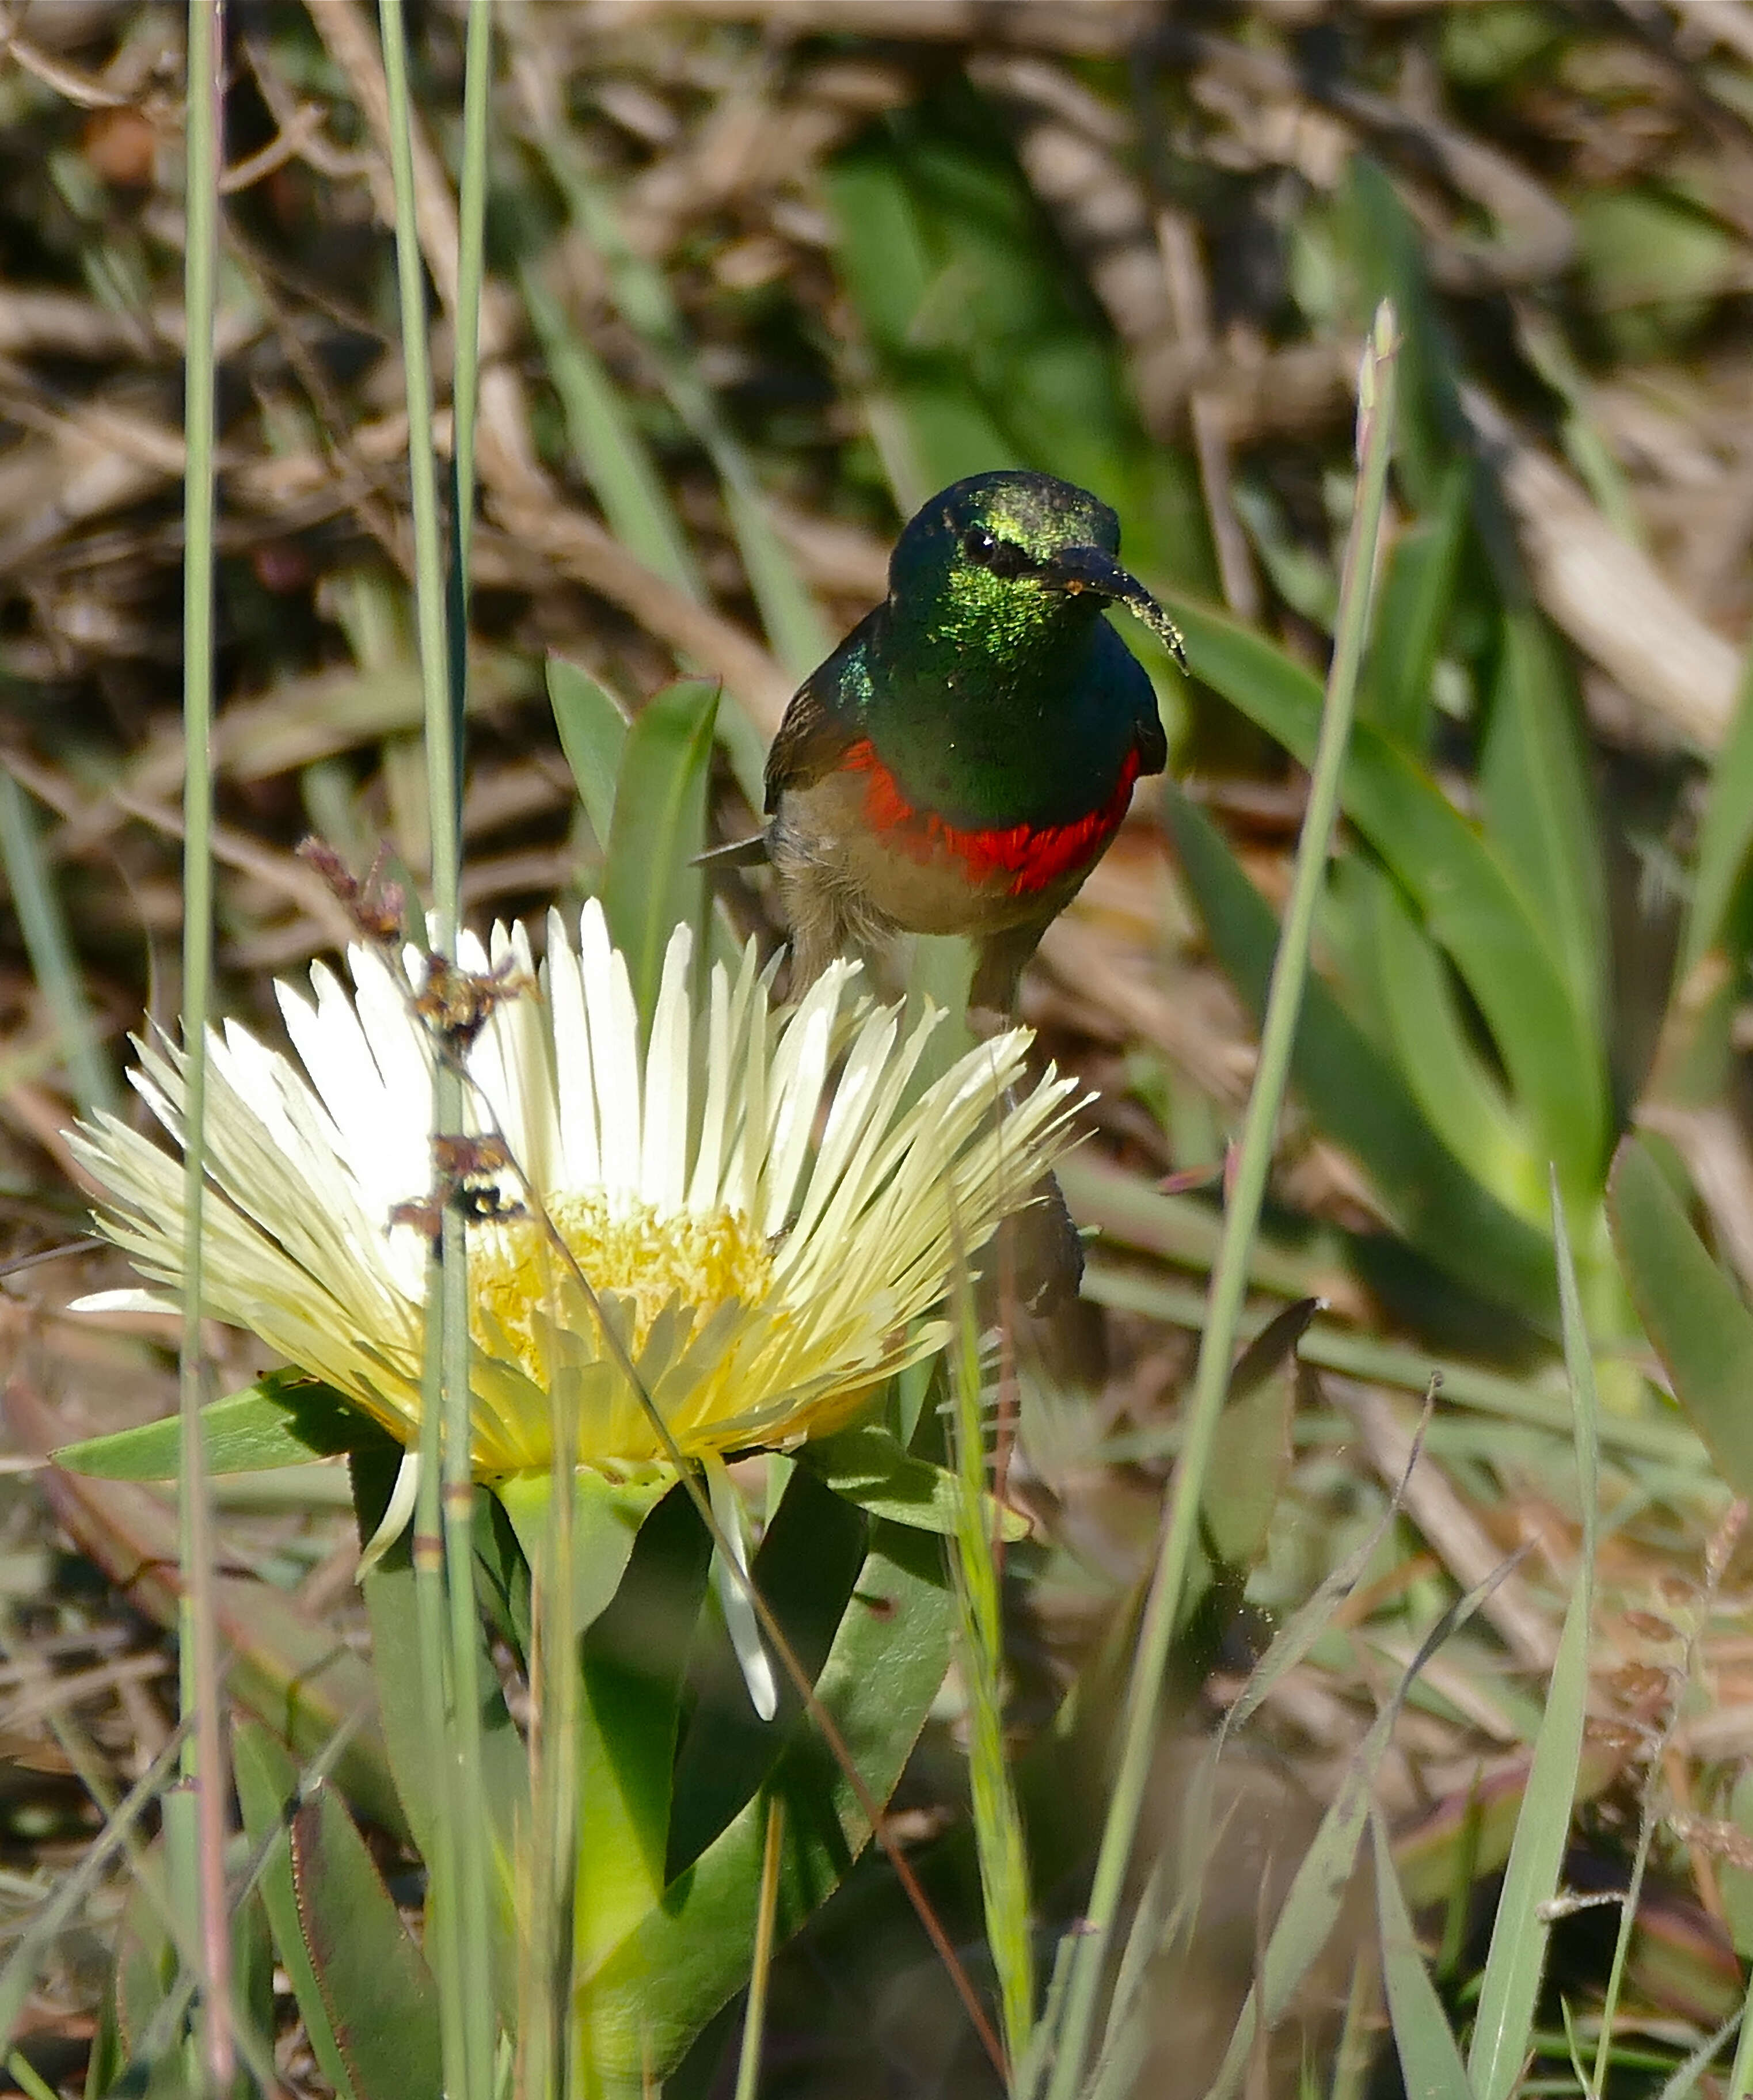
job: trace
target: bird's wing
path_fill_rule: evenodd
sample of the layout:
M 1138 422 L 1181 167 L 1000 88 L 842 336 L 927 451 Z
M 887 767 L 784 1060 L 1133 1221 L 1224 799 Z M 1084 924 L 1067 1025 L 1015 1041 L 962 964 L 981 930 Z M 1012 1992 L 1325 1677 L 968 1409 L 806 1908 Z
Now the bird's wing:
M 1161 773 L 1166 769 L 1168 756 L 1168 739 L 1152 694 L 1147 709 L 1138 720 L 1136 739 L 1141 773 L 1147 776 Z
M 835 651 L 803 682 L 788 704 L 768 754 L 765 778 L 765 813 L 773 815 L 784 790 L 808 786 L 839 769 L 848 751 L 865 734 L 835 704 L 834 695 L 843 689 L 853 658 L 862 655 L 866 630 L 875 614 L 859 624 Z

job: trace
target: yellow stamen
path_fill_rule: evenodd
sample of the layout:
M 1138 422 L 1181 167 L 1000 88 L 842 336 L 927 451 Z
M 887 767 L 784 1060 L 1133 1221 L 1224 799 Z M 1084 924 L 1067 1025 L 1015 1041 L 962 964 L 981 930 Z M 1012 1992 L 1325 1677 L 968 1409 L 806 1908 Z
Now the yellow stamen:
M 727 1209 L 662 1213 L 645 1204 L 611 1207 L 599 1194 L 563 1195 L 550 1202 L 550 1215 L 578 1266 L 596 1291 L 623 1296 L 635 1308 L 632 1351 L 637 1355 L 661 1310 L 675 1299 L 695 1309 L 697 1325 L 726 1301 L 757 1306 L 767 1295 L 772 1272 L 771 1255 L 744 1215 Z M 569 1282 L 540 1223 L 528 1219 L 478 1227 L 470 1238 L 470 1289 L 477 1307 L 476 1337 L 485 1339 L 479 1313 L 489 1314 L 516 1348 L 526 1370 L 541 1380 L 547 1370 L 534 1335 L 533 1315 Z

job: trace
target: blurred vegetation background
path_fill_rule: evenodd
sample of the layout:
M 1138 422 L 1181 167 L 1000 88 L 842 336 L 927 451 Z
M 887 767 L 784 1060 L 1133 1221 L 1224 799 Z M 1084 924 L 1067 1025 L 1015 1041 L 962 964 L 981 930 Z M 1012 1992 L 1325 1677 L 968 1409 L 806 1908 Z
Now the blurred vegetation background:
M 1200 2092 L 1253 1964 L 1261 1889 L 1292 1865 L 1378 1700 L 1453 1599 L 1517 1545 L 1530 1549 L 1476 1620 L 1442 1651 L 1401 1714 L 1377 1787 L 1463 2023 L 1579 1548 L 1546 1171 L 1556 1165 L 1601 1375 L 1603 1531 L 1578 1819 L 1566 1880 L 1584 1893 L 1622 1887 L 1640 1826 L 1652 1834 L 1614 2074 L 1659 2088 L 1736 2004 L 1753 1952 L 1753 1562 L 1729 1491 L 1753 1488 L 1733 1376 L 1708 1405 L 1678 1366 L 1715 1299 L 1652 1273 L 1649 1233 L 1615 1252 L 1609 1164 L 1625 1131 L 1730 1296 L 1753 1278 L 1753 1153 L 1747 1147 L 1753 722 L 1741 672 L 1753 594 L 1753 8 L 1745 0 L 510 0 L 497 11 L 464 895 L 476 920 L 577 899 L 598 880 L 605 845 L 580 809 L 549 699 L 550 659 L 581 664 L 632 709 L 679 670 L 722 682 L 714 835 L 752 829 L 765 741 L 796 681 L 881 593 L 897 524 L 933 489 L 965 472 L 1040 467 L 1084 484 L 1119 511 L 1128 561 L 1186 626 L 1194 677 L 1150 658 L 1172 741 L 1171 779 L 1053 930 L 1025 989 L 1044 1052 L 1095 1090 L 1089 1140 L 1063 1179 L 1078 1219 L 1097 1231 L 1081 1318 L 1026 1339 L 1012 1485 L 1039 1535 L 1009 1562 L 1011 1716 L 1044 1904 L 1074 1915 L 1100 1791 L 1055 1766 L 1049 1719 L 1079 1669 L 1099 1711 L 1148 1564 L 1306 784 L 1353 489 L 1353 387 L 1364 328 L 1390 293 L 1403 329 L 1392 522 L 1292 1108 L 1251 1272 L 1260 1317 L 1309 1298 L 1300 1361 L 1230 1416 L 1209 1519 L 1216 1581 L 1180 1648 L 1189 1731 L 1208 1725 L 1268 1632 L 1387 1515 L 1433 1371 L 1443 1379 L 1424 1454 L 1359 1588 L 1305 1661 L 1273 1686 L 1238 1757 L 1232 1912 L 1162 1983 L 1159 2049 L 1140 2092 Z M 170 1411 L 166 1336 L 141 1317 L 86 1321 L 60 1309 L 119 1276 L 89 1253 L 54 1256 L 84 1229 L 63 1129 L 74 1110 L 121 1102 L 125 1033 L 179 1010 L 182 17 L 156 0 L 36 0 L 11 7 L 0 53 L 0 1253 L 11 1447 L 20 1477 L 0 1481 L 0 1936 L 15 1934 L 164 1744 L 173 1520 L 145 1491 L 32 1473 L 35 1456 L 76 1435 Z M 316 831 L 359 867 L 383 844 L 417 885 L 428 862 L 382 78 L 374 16 L 358 0 L 232 0 L 223 241 L 219 825 L 223 1008 L 273 1029 L 271 978 L 333 949 L 347 928 L 322 880 L 294 854 Z M 851 1881 L 775 1976 L 765 2092 L 963 2093 L 980 2089 L 959 2014 L 881 1869 Z M 322 1471 L 225 1484 L 227 1632 L 274 1678 L 360 1638 L 344 1480 Z M 451 0 L 410 10 L 420 108 L 417 172 L 442 373 L 456 236 L 462 24 Z M 26 2010 L 25 2053 L 51 2085 L 77 2089 L 125 1890 L 102 1881 Z M 905 1781 L 901 1813 L 959 1930 L 977 1936 L 953 1696 Z M 1321 2085 L 1394 2078 L 1355 1938 L 1296 2029 Z M 1613 1912 L 1582 1908 L 1561 1927 L 1528 2091 L 1576 2089 L 1561 1998 L 1585 2025 L 1606 1976 Z M 727 923 L 778 938 L 759 878 L 720 885 Z M 1165 1736 L 1157 1814 L 1172 1829 L 1183 1749 Z M 282 2038 L 289 2089 L 317 2090 L 293 2023 Z M 221 1365 L 241 1383 L 258 1367 L 234 1339 Z

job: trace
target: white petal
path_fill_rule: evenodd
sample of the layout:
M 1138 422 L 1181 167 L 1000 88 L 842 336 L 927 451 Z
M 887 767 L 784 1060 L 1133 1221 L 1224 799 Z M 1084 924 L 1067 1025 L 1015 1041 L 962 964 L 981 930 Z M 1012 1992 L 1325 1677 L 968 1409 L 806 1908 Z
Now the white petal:
M 712 1561 L 713 1574 L 730 1639 L 756 1714 L 763 1722 L 771 1721 L 777 1710 L 777 1689 L 770 1659 L 762 1643 L 758 1623 L 745 1586 L 748 1562 L 744 1516 L 740 1496 L 721 1458 L 709 1456 L 703 1462 L 714 1519 L 735 1554 L 737 1570 L 745 1579 L 740 1582 L 724 1564 L 723 1555 L 715 1545 Z
M 837 1079 L 827 1122 L 793 1228 L 794 1235 L 806 1237 L 833 1192 L 838 1179 L 870 1124 L 880 1100 L 880 1081 L 894 1051 L 899 1017 L 898 1009 L 890 1008 L 874 1011 L 865 1020 Z
M 593 898 L 585 904 L 581 923 L 581 969 L 589 1022 L 602 1148 L 602 1183 L 612 1197 L 635 1198 L 638 1188 L 642 1134 L 637 1015 L 624 959 L 610 946 L 606 921 L 598 901 Z
M 678 1211 L 684 1201 L 689 1122 L 689 1062 L 692 1017 L 687 979 L 694 949 L 692 931 L 686 924 L 676 925 L 666 948 L 647 1060 L 640 1184 L 642 1201 L 663 1211 Z
M 536 986 L 536 971 L 526 929 L 521 925 L 510 931 L 497 922 L 492 931 L 490 960 L 495 971 L 503 967 L 528 981 L 528 987 L 497 1004 L 469 1061 L 470 1075 L 481 1088 L 514 1158 L 536 1189 L 550 1187 L 561 1150 L 550 1051 L 551 1035 Z
M 367 1214 L 385 1218 L 395 1205 L 419 1195 L 431 1183 L 431 1079 L 422 1061 L 413 1074 L 401 1070 L 399 1086 L 386 1080 L 383 1065 L 399 1070 L 404 1061 L 398 1048 L 369 1041 L 359 1011 L 325 966 L 316 964 L 310 973 L 316 1004 L 308 1004 L 285 985 L 276 986 L 284 1021 L 302 1063 L 337 1131 Z M 389 1025 L 405 1046 L 413 1026 L 397 1001 Z
M 419 1460 L 417 1450 L 410 1448 L 404 1455 L 385 1514 L 373 1536 L 362 1549 L 355 1579 L 361 1582 L 406 1529 L 413 1516 L 418 1493 Z
M 703 1211 L 717 1207 L 720 1201 L 720 1180 L 727 1135 L 726 1124 L 731 1076 L 730 1042 L 731 1006 L 728 977 L 722 964 L 715 964 L 710 974 L 706 1062 L 706 1091 L 693 1174 L 687 1196 L 690 1208 Z
M 68 1312 L 101 1313 L 113 1312 L 179 1314 L 182 1309 L 178 1300 L 172 1296 L 135 1288 L 123 1287 L 87 1294 L 69 1303 L 66 1308 Z
M 813 1130 L 826 1076 L 833 1014 L 840 988 L 831 972 L 813 986 L 789 1023 L 775 1061 L 773 1102 L 758 1229 L 769 1238 L 778 1233 L 786 1223 Z
M 548 993 L 562 1149 L 554 1167 L 555 1185 L 577 1189 L 596 1185 L 601 1175 L 596 1096 L 585 1006 L 577 955 L 557 910 L 549 915 L 547 952 Z

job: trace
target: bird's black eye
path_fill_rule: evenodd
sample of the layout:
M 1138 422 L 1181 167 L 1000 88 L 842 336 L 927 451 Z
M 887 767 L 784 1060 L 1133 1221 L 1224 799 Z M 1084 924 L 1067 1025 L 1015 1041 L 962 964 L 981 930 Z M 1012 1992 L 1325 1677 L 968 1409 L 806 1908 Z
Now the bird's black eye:
M 988 558 L 988 564 L 995 576 L 1004 580 L 1010 580 L 1026 573 L 1032 566 L 1030 558 L 1022 549 L 1009 541 L 998 540 Z
M 990 563 L 1000 543 L 985 527 L 975 527 L 969 529 L 963 536 L 962 549 L 966 558 L 979 566 L 986 566 Z

